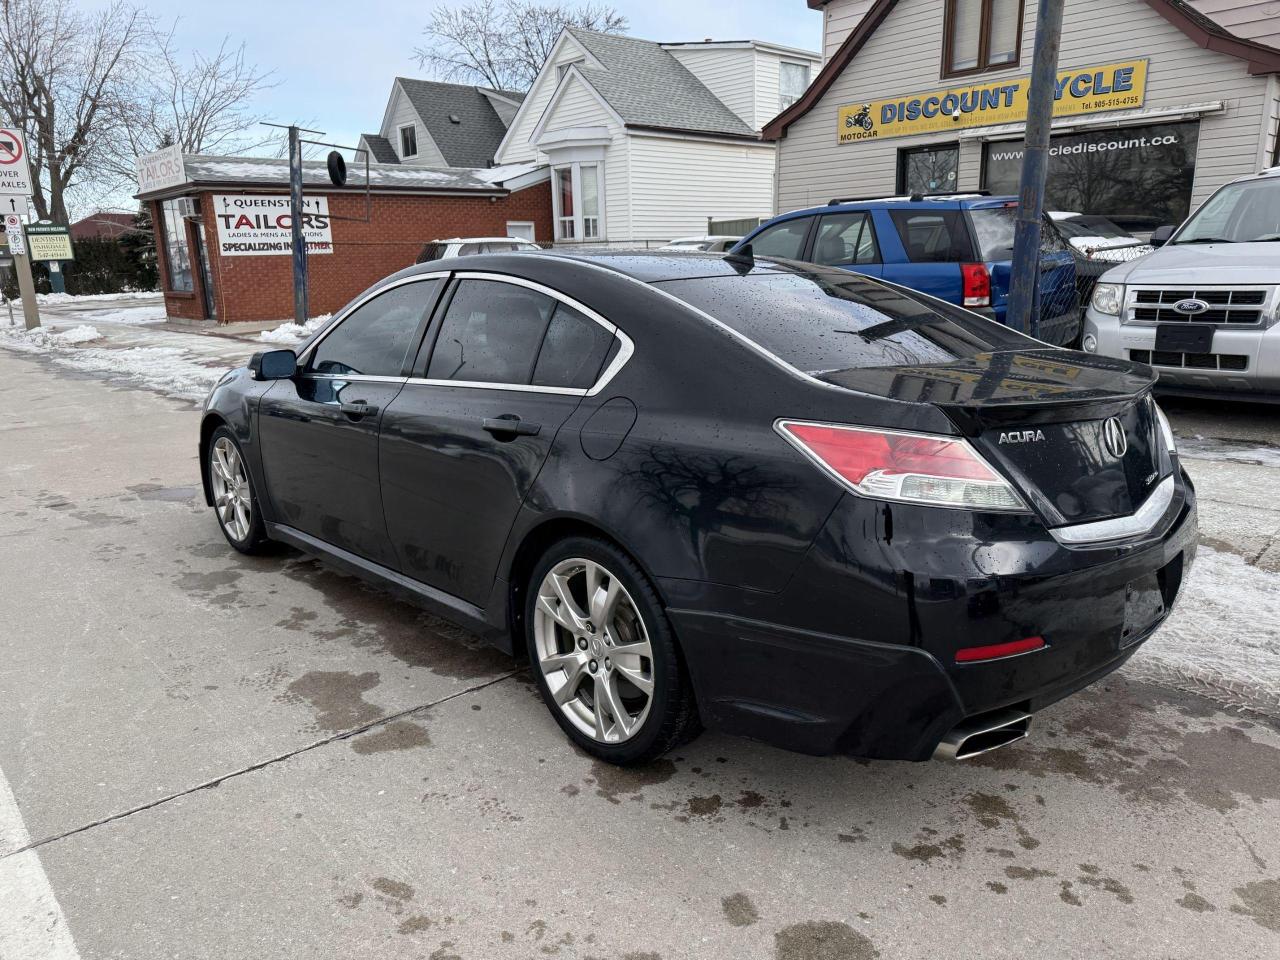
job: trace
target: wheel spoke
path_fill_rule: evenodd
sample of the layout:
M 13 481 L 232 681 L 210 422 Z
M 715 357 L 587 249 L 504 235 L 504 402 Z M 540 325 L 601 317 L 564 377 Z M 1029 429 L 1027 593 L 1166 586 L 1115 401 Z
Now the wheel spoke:
M 576 650 L 568 653 L 555 654 L 541 658 L 540 665 L 544 675 L 560 670 L 571 672 L 576 667 L 581 667 L 581 656 Z
M 631 718 L 617 695 L 613 682 L 610 678 L 603 676 L 597 676 L 595 685 L 597 714 L 598 717 L 602 701 L 620 733 L 625 737 L 630 733 Z
M 614 671 L 625 679 L 647 696 L 652 696 L 653 690 L 653 679 L 646 676 L 637 669 L 622 665 L 615 660 L 613 666 Z
M 561 609 L 571 618 L 572 626 L 568 628 L 579 633 L 583 631 L 587 618 L 585 612 L 579 609 L 568 586 L 568 578 L 552 573 L 550 579 L 556 596 L 559 600 Z
M 630 655 L 647 657 L 652 658 L 651 646 L 647 638 L 640 638 L 634 641 L 625 643 L 619 641 L 611 627 L 606 627 L 606 636 L 614 649 L 614 655 Z
M 558 705 L 563 706 L 576 698 L 585 667 L 579 662 L 574 668 L 566 670 L 566 681 L 554 691 L 553 697 Z
M 601 691 L 603 686 L 601 679 L 597 676 L 595 684 L 594 706 L 594 727 L 595 737 L 602 742 L 606 740 L 608 727 L 606 723 L 605 706 L 605 698 Z
M 572 616 L 572 611 L 567 608 L 553 596 L 544 595 L 539 595 L 537 607 L 547 614 L 568 631 L 576 635 L 581 632 L 581 624 Z
M 610 577 L 607 586 L 602 586 L 597 583 L 596 587 L 588 593 L 589 601 L 589 615 L 592 622 L 599 629 L 606 629 L 614 611 L 620 592 L 620 585 L 615 578 Z

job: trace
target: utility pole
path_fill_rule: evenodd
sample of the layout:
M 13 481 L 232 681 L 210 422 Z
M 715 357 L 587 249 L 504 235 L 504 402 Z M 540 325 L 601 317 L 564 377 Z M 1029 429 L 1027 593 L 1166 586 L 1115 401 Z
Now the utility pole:
M 41 325 L 36 296 L 36 292 L 30 265 L 29 257 L 24 252 L 20 254 L 15 249 L 13 258 L 23 310 L 25 325 L 26 330 L 35 329 Z
M 290 195 L 291 229 L 295 322 L 303 326 L 308 319 L 307 255 L 303 227 L 303 198 L 302 155 L 300 130 L 295 124 L 288 127 L 289 147 Z
M 1025 144 L 1015 228 L 1011 284 L 1005 323 L 1018 330 L 1036 337 L 1039 332 L 1039 260 L 1048 152 L 1062 28 L 1064 0 L 1039 0 L 1027 118 L 1025 126 Z

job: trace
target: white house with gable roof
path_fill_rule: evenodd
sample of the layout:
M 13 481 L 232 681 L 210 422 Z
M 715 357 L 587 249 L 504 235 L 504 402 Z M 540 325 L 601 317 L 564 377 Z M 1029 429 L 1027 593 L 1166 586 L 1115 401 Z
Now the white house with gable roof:
M 772 216 L 775 167 L 775 146 L 760 139 L 762 125 L 801 96 L 822 61 L 819 54 L 756 41 L 661 43 L 567 27 L 515 115 L 496 153 L 497 164 L 536 162 L 551 167 L 556 242 L 628 245 L 706 232 L 708 221 Z

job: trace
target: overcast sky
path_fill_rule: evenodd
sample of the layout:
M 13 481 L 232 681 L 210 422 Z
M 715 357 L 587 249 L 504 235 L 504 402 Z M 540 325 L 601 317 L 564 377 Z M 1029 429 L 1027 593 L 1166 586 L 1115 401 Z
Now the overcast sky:
M 304 3 L 297 0 L 143 0 L 146 6 L 167 20 L 180 16 L 179 37 L 183 46 L 215 47 L 224 33 L 245 41 L 250 59 L 276 72 L 277 86 L 263 95 L 260 107 L 281 122 L 298 122 L 327 132 L 333 139 L 354 145 L 359 133 L 378 129 L 392 80 L 396 75 L 424 76 L 411 57 L 434 3 L 421 0 L 313 0 Z M 629 18 L 632 36 L 661 41 L 759 39 L 817 51 L 821 40 L 821 15 L 808 9 L 804 0 L 731 0 L 725 3 L 696 0 L 614 0 L 613 6 Z

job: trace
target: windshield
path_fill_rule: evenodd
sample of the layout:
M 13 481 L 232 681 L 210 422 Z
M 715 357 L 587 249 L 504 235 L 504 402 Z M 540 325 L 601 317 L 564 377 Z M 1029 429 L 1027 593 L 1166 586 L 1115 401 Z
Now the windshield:
M 1044 347 L 1041 343 L 963 310 L 841 270 L 807 269 L 784 272 L 712 277 L 664 282 L 663 288 L 743 334 L 798 369 L 813 374 L 845 369 L 946 363 L 985 353 Z
M 1222 188 L 1195 212 L 1171 243 L 1177 244 L 1220 242 L 1238 243 L 1279 240 L 1280 236 L 1280 177 L 1269 177 L 1227 185 Z

